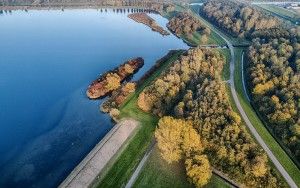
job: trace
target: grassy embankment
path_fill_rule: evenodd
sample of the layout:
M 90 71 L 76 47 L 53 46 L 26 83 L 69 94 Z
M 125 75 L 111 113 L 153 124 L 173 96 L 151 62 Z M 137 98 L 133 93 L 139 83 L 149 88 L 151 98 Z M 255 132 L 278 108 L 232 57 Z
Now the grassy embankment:
M 120 107 L 120 117 L 128 117 L 136 119 L 140 122 L 141 126 L 136 134 L 129 142 L 125 147 L 126 147 L 114 162 L 109 168 L 105 174 L 104 177 L 100 178 L 99 182 L 95 183 L 95 187 L 112 187 L 112 188 L 124 186 L 128 181 L 145 152 L 151 141 L 155 127 L 158 121 L 158 118 L 148 113 L 141 111 L 137 106 L 137 99 L 140 93 L 144 88 L 148 85 L 166 68 L 174 61 L 175 61 L 182 52 L 183 51 L 179 51 L 172 55 L 168 60 L 164 62 L 162 66 L 158 69 L 140 85 L 134 94 L 130 96 L 126 102 Z
M 241 63 L 242 53 L 244 49 L 240 48 L 235 48 L 235 73 L 234 80 L 237 93 L 241 104 L 249 119 L 257 131 L 271 150 L 276 157 L 292 178 L 299 187 L 300 185 L 300 171 L 290 158 L 288 155 L 282 148 L 275 139 L 270 133 L 264 125 L 260 118 L 257 115 L 248 100 L 246 96 L 243 88 L 242 77 L 242 67 Z
M 267 11 L 279 17 L 292 22 L 294 23 L 300 20 L 300 15 L 295 12 L 291 10 L 289 10 L 285 8 L 274 5 L 267 5 L 262 4 L 260 5 L 256 5 Z
M 223 67 L 222 75 L 222 79 L 225 81 L 229 80 L 230 78 L 230 50 L 228 49 L 217 49 L 224 57 L 226 60 L 226 61 Z

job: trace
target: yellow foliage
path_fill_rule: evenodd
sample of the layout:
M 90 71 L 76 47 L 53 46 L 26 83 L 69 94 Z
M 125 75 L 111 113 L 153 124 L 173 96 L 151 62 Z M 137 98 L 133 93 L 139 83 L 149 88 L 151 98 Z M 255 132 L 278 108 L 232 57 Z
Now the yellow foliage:
M 130 74 L 131 74 L 135 71 L 134 70 L 130 65 L 126 64 L 124 66 L 125 71 Z
M 225 146 L 221 146 L 218 150 L 217 153 L 217 155 L 219 159 L 223 158 L 227 156 L 227 150 Z
M 274 87 L 274 83 L 271 81 L 269 81 L 264 84 L 258 84 L 254 87 L 253 92 L 255 94 L 261 94 L 261 95 L 266 93 L 266 92 L 270 90 Z
M 194 128 L 191 121 L 187 121 L 180 119 L 175 119 L 172 117 L 167 116 L 160 119 L 157 128 L 155 132 L 155 136 L 157 140 L 159 149 L 160 149 L 162 157 L 169 163 L 180 160 L 183 155 L 188 156 L 195 153 L 199 153 L 203 151 L 203 147 L 199 135 Z
M 139 93 L 141 94 L 139 95 L 137 103 L 139 108 L 144 111 L 146 112 L 150 112 L 151 108 L 152 110 L 152 105 L 150 104 L 152 104 L 149 97 L 144 93 L 146 92 L 141 92 L 143 93 Z
M 158 127 L 155 132 L 155 137 L 157 140 L 159 150 L 160 149 L 163 160 L 164 159 L 169 163 L 175 161 L 175 162 L 180 160 L 182 156 L 182 150 L 180 146 L 182 142 L 181 137 L 183 126 L 185 126 L 185 122 L 186 121 L 173 119 L 172 117 L 168 116 L 164 117 L 159 120 Z
M 187 159 L 185 162 L 187 174 L 187 175 L 193 184 L 194 183 L 196 187 L 202 187 L 208 183 L 212 175 L 212 170 L 208 159 L 206 155 L 196 155 L 191 159 Z
M 185 155 L 189 156 L 193 151 L 193 153 L 195 152 L 199 153 L 203 151 L 203 147 L 201 141 L 200 136 L 193 127 L 192 122 L 190 121 L 188 121 L 184 127 L 182 135 L 182 149 L 185 153 Z
M 136 84 L 132 82 L 129 82 L 125 84 L 123 88 L 122 87 L 123 92 L 130 93 L 134 92 L 136 88 Z
M 255 163 L 252 167 L 252 172 L 254 176 L 259 177 L 263 177 L 266 173 L 268 169 L 267 166 L 267 157 L 265 156 L 257 156 L 255 159 Z
M 231 110 L 231 114 L 230 112 L 232 119 L 233 117 L 233 121 L 237 124 L 240 124 L 241 122 L 241 118 L 236 112 L 232 111 Z
M 114 108 L 112 109 L 111 110 L 109 113 L 110 115 L 113 119 L 118 119 L 119 115 L 120 115 L 120 111 L 118 109 Z
M 113 90 L 118 89 L 116 88 L 120 87 L 120 84 L 121 80 L 119 76 L 115 73 L 109 73 L 109 75 L 108 73 L 106 77 L 107 85 L 106 84 L 105 88 L 110 91 Z

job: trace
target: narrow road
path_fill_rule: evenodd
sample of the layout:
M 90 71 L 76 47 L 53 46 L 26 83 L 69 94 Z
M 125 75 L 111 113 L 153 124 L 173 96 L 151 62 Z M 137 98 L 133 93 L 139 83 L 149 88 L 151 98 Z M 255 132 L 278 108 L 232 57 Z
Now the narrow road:
M 235 67 L 235 63 L 234 48 L 231 42 L 228 40 L 218 31 L 215 28 L 211 27 L 212 30 L 225 40 L 230 50 L 231 57 L 230 66 L 230 78 L 229 82 L 231 90 L 232 95 L 235 103 L 241 115 L 249 129 L 263 149 L 264 149 L 278 170 L 282 175 L 285 179 L 289 186 L 293 188 L 297 188 L 297 185 L 274 155 L 267 145 L 258 133 L 250 121 L 242 107 L 242 106 L 238 98 L 237 93 L 235 89 L 234 76 Z
M 155 138 L 153 138 L 153 139 L 150 146 L 146 152 L 144 156 L 140 162 L 136 169 L 130 178 L 128 182 L 125 187 L 126 188 L 131 188 L 135 182 L 142 169 L 150 155 L 153 150 L 154 147 L 156 143 Z

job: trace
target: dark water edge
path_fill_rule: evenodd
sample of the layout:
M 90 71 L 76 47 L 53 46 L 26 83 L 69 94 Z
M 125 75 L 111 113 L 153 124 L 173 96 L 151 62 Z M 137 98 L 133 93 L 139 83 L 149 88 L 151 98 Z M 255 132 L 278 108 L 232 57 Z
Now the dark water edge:
M 109 116 L 105 114 L 100 114 L 98 110 L 100 101 L 93 101 L 87 100 L 82 92 L 86 88 L 81 88 L 75 92 L 69 97 L 58 102 L 47 117 L 54 122 L 49 122 L 49 127 L 45 126 L 44 132 L 38 137 L 31 141 L 21 149 L 24 152 L 19 153 L 17 158 L 7 162 L 7 164 L 1 172 L 1 176 L 0 185 L 7 187 L 55 187 L 73 170 L 74 164 L 78 164 L 85 156 L 105 135 L 111 128 L 112 124 Z M 86 109 L 77 111 L 73 109 Z M 19 163 L 25 164 L 20 167 Z M 4 181 L 13 178 L 14 180 Z M 75 159 L 74 161 L 70 161 L 70 159 Z M 56 127 L 52 127 L 53 123 Z

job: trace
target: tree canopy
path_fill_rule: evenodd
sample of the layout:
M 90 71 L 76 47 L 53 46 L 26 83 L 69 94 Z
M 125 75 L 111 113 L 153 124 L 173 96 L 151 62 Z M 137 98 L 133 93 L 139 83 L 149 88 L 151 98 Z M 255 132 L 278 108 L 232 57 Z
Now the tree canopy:
M 243 182 L 246 186 L 255 187 L 279 187 L 283 186 L 274 172 L 268 164 L 268 159 L 261 147 L 257 145 L 248 132 L 239 115 L 233 111 L 230 104 L 224 83 L 221 78 L 222 69 L 225 61 L 223 56 L 217 50 L 207 49 L 202 49 L 198 47 L 187 51 L 155 80 L 140 94 L 138 104 L 141 109 L 159 116 L 171 116 L 188 121 L 191 121 L 194 128 L 200 136 L 202 145 L 206 149 L 199 155 L 206 154 L 211 164 L 230 176 L 233 179 L 239 182 Z M 178 152 L 181 156 L 183 152 Z

